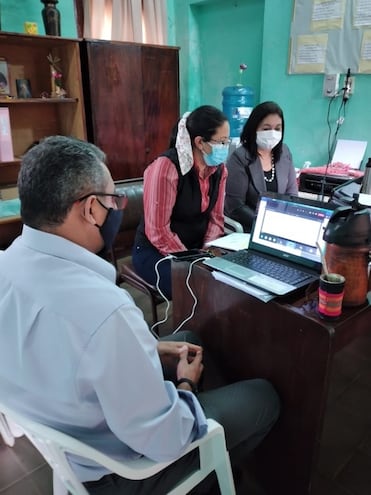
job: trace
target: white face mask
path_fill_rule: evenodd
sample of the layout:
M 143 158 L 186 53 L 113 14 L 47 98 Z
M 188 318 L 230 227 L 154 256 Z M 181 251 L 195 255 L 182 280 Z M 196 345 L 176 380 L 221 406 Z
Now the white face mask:
M 282 137 L 282 133 L 281 131 L 271 130 L 265 130 L 263 131 L 257 131 L 256 142 L 258 148 L 271 150 L 272 149 L 281 141 Z

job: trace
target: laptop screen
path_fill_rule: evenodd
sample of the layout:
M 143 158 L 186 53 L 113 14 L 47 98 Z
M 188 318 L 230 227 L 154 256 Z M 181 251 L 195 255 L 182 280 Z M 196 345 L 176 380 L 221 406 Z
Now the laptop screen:
M 250 248 L 272 254 L 284 258 L 293 260 L 308 266 L 316 266 L 321 263 L 321 258 L 317 243 L 317 241 L 324 251 L 325 243 L 323 236 L 324 230 L 333 212 L 334 206 L 317 201 L 309 200 L 292 196 L 276 195 L 265 195 L 261 197 L 255 222 L 251 235 Z

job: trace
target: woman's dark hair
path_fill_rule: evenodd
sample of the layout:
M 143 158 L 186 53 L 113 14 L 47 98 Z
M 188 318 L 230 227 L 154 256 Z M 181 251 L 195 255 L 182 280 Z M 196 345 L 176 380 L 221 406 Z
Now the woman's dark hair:
M 191 142 L 193 147 L 193 139 L 198 136 L 203 137 L 205 141 L 209 141 L 216 132 L 216 129 L 228 120 L 227 116 L 215 107 L 209 105 L 205 105 L 197 108 L 189 114 L 186 120 L 186 126 L 189 133 Z M 172 129 L 169 139 L 169 148 L 175 148 L 178 129 L 179 119 Z
M 284 118 L 282 109 L 276 102 L 268 101 L 258 105 L 254 108 L 244 126 L 240 137 L 242 145 L 247 149 L 252 159 L 257 159 L 257 151 L 256 136 L 257 128 L 263 119 L 272 114 L 276 114 L 279 115 L 282 121 L 282 140 L 272 149 L 274 160 L 278 161 L 281 155 L 282 149 L 282 144 L 284 136 Z
M 197 108 L 191 112 L 186 121 L 186 126 L 189 133 L 192 145 L 193 147 L 193 141 L 195 137 L 199 136 L 203 137 L 205 141 L 209 141 L 216 132 L 216 130 L 228 120 L 227 116 L 215 107 L 209 105 L 205 105 Z

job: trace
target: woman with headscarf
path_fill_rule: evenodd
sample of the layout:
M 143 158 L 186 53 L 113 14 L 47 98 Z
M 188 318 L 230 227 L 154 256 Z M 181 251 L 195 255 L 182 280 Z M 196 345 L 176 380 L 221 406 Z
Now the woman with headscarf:
M 144 190 L 143 194 L 144 214 L 142 221 L 137 230 L 132 260 L 136 272 L 149 283 L 155 285 L 157 280 L 156 268 L 159 274 L 159 288 L 167 298 L 171 300 L 171 259 L 157 262 L 171 253 L 204 247 L 206 243 L 224 235 L 224 200 L 227 172 L 224 164 L 227 159 L 230 141 L 229 134 L 229 124 L 226 116 L 217 108 L 205 105 L 182 117 L 179 122 L 174 146 L 169 149 L 148 166 L 144 173 Z

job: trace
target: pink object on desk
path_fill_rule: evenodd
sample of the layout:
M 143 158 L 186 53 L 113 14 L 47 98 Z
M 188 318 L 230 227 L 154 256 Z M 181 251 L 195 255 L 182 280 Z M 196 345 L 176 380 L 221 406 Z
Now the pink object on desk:
M 362 177 L 364 174 L 364 172 L 353 168 L 348 164 L 346 164 L 339 162 L 336 162 L 329 164 L 326 172 L 326 165 L 321 166 L 317 167 L 313 167 L 305 168 L 301 169 L 300 174 L 306 173 L 315 174 L 321 174 L 332 175 L 354 177 Z
M 14 161 L 13 145 L 12 141 L 10 121 L 9 114 L 9 109 L 6 107 L 2 107 L 0 110 L 0 161 L 4 162 L 9 161 Z

